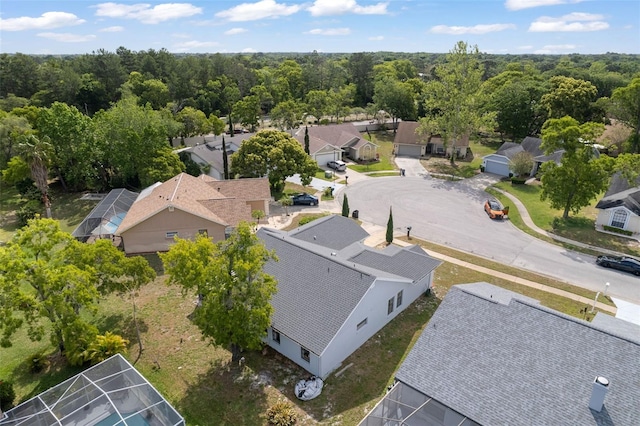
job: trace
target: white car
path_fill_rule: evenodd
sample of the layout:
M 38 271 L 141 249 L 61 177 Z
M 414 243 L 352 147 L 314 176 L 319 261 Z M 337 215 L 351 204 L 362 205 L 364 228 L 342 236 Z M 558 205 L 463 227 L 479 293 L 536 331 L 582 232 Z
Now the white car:
M 328 167 L 337 171 L 345 171 L 346 169 L 346 163 L 340 160 L 332 160 L 327 163 Z

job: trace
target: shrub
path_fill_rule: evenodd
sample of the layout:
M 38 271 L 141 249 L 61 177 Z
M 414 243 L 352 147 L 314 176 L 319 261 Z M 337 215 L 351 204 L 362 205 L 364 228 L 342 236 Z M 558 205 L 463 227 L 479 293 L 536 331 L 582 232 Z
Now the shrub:
M 26 226 L 29 220 L 35 218 L 41 211 L 41 206 L 39 201 L 31 200 L 24 205 L 16 211 L 16 217 L 18 222 L 18 226 L 21 227 Z
M 0 411 L 6 411 L 13 408 L 13 403 L 15 399 L 16 395 L 14 390 L 13 383 L 10 381 L 0 379 Z
M 86 359 L 90 361 L 93 364 L 97 364 L 118 353 L 125 353 L 128 345 L 129 341 L 118 335 L 107 331 L 104 335 L 97 335 L 94 340 L 89 346 L 86 352 Z
M 301 226 L 313 221 L 321 217 L 327 216 L 324 214 L 320 215 L 316 215 L 306 216 L 300 219 L 299 222 L 299 226 Z
M 290 426 L 295 424 L 297 420 L 297 416 L 294 409 L 290 403 L 286 402 L 278 402 L 268 409 L 267 414 L 267 420 L 270 425 L 283 426 Z
M 511 180 L 512 184 L 525 184 L 527 179 L 526 178 L 518 177 L 512 177 Z
M 633 235 L 634 234 L 630 231 L 614 227 L 606 225 L 604 225 L 603 228 L 604 229 L 607 231 L 616 233 L 629 236 Z
M 29 358 L 29 368 L 30 372 L 34 373 L 38 373 L 42 371 L 49 366 L 50 363 L 47 356 L 43 352 L 39 352 Z

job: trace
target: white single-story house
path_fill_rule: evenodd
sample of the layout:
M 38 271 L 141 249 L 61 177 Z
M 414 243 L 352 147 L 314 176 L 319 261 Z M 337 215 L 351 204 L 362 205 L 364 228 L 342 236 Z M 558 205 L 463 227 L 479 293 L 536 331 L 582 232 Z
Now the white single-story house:
M 325 166 L 329 161 L 349 158 L 356 161 L 363 160 L 372 160 L 377 158 L 377 145 L 362 137 L 357 128 L 351 123 L 303 127 L 299 128 L 293 136 L 304 147 L 305 128 L 308 130 L 309 140 L 309 154 L 317 162 L 319 166 Z
M 314 375 L 324 378 L 339 367 L 344 360 L 408 306 L 431 288 L 434 270 L 441 262 L 429 256 L 417 245 L 402 248 L 391 244 L 383 250 L 365 246 L 362 242 L 369 235 L 352 219 L 337 215 L 317 219 L 291 232 L 262 228 L 257 232 L 267 248 L 275 251 L 279 261 L 269 261 L 263 270 L 277 279 L 279 288 L 271 301 L 274 311 L 266 342 L 272 348 Z
M 638 374 L 640 355 L 640 326 L 599 312 L 591 322 L 569 316 L 541 305 L 535 300 L 487 283 L 453 285 L 396 373 L 396 382 L 379 403 L 367 414 L 360 426 L 397 425 L 468 426 L 491 425 L 636 425 L 640 416 L 640 380 Z
M 521 152 L 528 152 L 532 157 L 534 163 L 529 176 L 534 176 L 538 171 L 543 163 L 549 161 L 553 161 L 559 165 L 565 150 L 558 150 L 546 156 L 541 148 L 542 139 L 528 136 L 520 144 L 511 142 L 504 142 L 496 152 L 497 153 L 487 155 L 483 157 L 482 166 L 485 172 L 507 177 L 512 173 L 511 166 L 511 161 L 515 155 Z
M 166 251 L 173 242 L 175 236 L 182 238 L 193 238 L 197 235 L 205 233 L 216 241 L 224 240 L 232 228 L 242 221 L 253 221 L 252 212 L 256 210 L 263 210 L 265 217 L 269 215 L 270 188 L 267 178 L 216 180 L 206 175 L 196 178 L 184 172 L 163 183 L 157 183 L 143 190 L 132 205 L 115 231 L 115 235 L 121 238 L 124 249 L 127 254 Z
M 626 231 L 631 234 L 627 236 L 640 240 L 640 177 L 636 181 L 636 186 L 629 185 L 629 182 L 619 174 L 615 174 L 612 178 L 609 188 L 602 199 L 597 203 L 596 208 L 599 210 L 595 225 L 597 231 L 611 232 L 615 233 L 615 229 Z M 623 234 L 616 233 L 616 235 L 626 236 Z M 615 228 L 607 230 L 606 227 Z

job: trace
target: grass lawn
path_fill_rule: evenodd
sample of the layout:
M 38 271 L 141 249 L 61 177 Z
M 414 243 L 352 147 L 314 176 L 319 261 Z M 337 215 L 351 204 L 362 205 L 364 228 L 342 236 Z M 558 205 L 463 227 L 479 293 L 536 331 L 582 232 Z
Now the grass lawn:
M 458 160 L 452 165 L 449 159 L 441 157 L 432 157 L 425 159 L 421 159 L 422 166 L 431 173 L 436 174 L 452 176 L 455 178 L 469 178 L 479 173 L 479 169 L 481 165 L 483 156 L 495 152 L 503 142 L 493 139 L 485 139 L 487 140 L 475 141 L 470 142 L 470 147 L 473 153 L 473 157 L 470 162 L 469 159 Z
M 368 164 L 361 164 L 349 165 L 348 168 L 358 172 L 365 173 L 367 172 L 395 170 L 395 165 L 392 160 L 393 154 L 393 147 L 394 133 L 391 131 L 379 131 L 375 132 L 371 132 L 371 137 L 364 135 L 365 139 L 370 140 L 378 146 L 377 151 L 379 155 L 379 162 Z

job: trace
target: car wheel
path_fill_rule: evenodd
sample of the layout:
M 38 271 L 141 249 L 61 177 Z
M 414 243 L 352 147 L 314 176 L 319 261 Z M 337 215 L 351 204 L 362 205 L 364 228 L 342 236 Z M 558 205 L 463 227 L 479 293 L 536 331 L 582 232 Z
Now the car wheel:
M 634 271 L 634 273 L 636 276 L 640 276 L 640 271 Z
M 609 262 L 605 262 L 601 265 L 608 268 L 612 266 L 610 264 Z
M 315 202 L 311 202 L 311 206 L 314 206 L 318 203 Z

